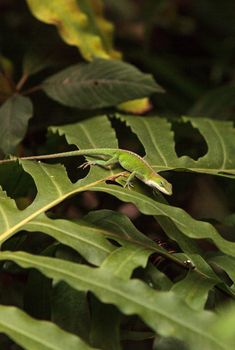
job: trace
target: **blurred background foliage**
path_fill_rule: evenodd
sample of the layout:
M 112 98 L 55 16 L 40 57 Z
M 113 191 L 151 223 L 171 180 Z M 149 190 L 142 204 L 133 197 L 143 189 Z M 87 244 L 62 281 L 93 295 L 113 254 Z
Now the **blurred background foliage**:
M 235 100 L 234 81 L 235 47 L 235 3 L 231 0 L 226 0 L 222 2 L 218 0 L 129 0 L 105 0 L 106 17 L 115 24 L 115 46 L 124 54 L 124 59 L 136 65 L 144 71 L 152 73 L 167 92 L 164 96 L 157 96 L 153 99 L 155 108 L 157 113 L 172 115 L 184 114 L 189 113 L 195 115 L 211 116 L 218 118 L 232 118 Z M 16 80 L 21 77 L 23 57 L 30 54 L 30 48 L 37 47 L 38 56 L 33 58 L 52 71 L 61 67 L 66 66 L 79 60 L 77 48 L 69 47 L 63 43 L 53 26 L 43 24 L 32 17 L 24 0 L 0 0 L 1 19 L 0 26 L 0 52 L 4 57 L 9 59 L 8 66 L 9 75 L 13 74 Z M 39 81 L 47 73 L 45 71 L 31 78 L 35 82 Z M 52 118 L 59 118 L 58 113 L 52 113 Z

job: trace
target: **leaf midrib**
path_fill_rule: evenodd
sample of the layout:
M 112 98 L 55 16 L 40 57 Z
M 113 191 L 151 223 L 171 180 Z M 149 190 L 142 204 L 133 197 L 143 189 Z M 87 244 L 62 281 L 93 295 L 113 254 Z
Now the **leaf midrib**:
M 47 211 L 48 210 L 58 204 L 65 199 L 70 196 L 77 193 L 84 191 L 89 188 L 94 186 L 99 183 L 107 180 L 107 177 L 93 182 L 87 185 L 85 185 L 67 192 L 60 197 L 55 199 L 56 200 L 49 201 L 51 202 L 46 205 L 41 207 L 30 215 L 25 218 L 16 224 L 6 231 L 0 234 L 0 242 L 4 242 L 7 239 L 16 231 L 24 225 L 40 214 Z
M 105 79 L 94 78 L 89 80 L 83 81 L 84 80 L 78 81 L 72 81 L 68 84 L 67 84 L 63 86 L 74 87 L 79 87 L 88 86 L 86 85 L 92 86 L 92 88 L 106 85 L 121 85 L 125 84 L 126 85 L 140 88 L 140 83 L 141 85 L 141 90 L 143 86 L 143 88 L 152 92 L 157 91 L 157 86 L 154 86 L 154 88 L 148 84 L 142 81 L 134 81 L 126 80 L 118 79 L 120 80 L 115 79 L 111 80 Z M 58 79 L 59 80 L 51 81 L 45 81 L 42 85 L 42 87 L 48 88 L 46 87 L 51 86 L 60 85 L 64 83 L 62 82 Z M 95 86 L 94 82 L 98 81 L 100 83 L 96 85 Z
M 32 223 L 29 223 L 30 226 L 30 224 L 42 227 L 44 227 L 42 226 L 50 228 L 53 230 L 61 232 L 63 234 L 65 234 L 65 236 L 70 236 L 68 237 L 78 240 L 76 241 L 81 241 L 97 248 L 104 251 L 106 253 L 110 253 L 110 251 L 102 246 L 96 243 L 81 237 L 80 235 L 78 238 L 78 236 L 67 230 L 66 231 L 57 227 L 54 227 L 53 224 L 46 223 L 34 220 L 33 219 Z M 25 229 L 27 230 L 27 225 Z

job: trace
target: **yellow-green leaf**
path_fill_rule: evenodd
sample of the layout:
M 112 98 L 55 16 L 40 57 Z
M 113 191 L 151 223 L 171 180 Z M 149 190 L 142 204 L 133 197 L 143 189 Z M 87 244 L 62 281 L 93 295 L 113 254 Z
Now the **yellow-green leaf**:
M 152 107 L 149 98 L 146 97 L 144 98 L 132 100 L 122 103 L 118 105 L 118 109 L 129 113 L 138 114 L 142 114 L 149 111 Z
M 102 2 L 99 0 L 94 1 L 90 0 L 27 0 L 28 5 L 34 16 L 41 21 L 50 24 L 56 25 L 61 36 L 66 43 L 70 45 L 73 45 L 79 48 L 83 57 L 88 60 L 92 60 L 93 57 L 110 58 L 115 58 L 120 57 L 120 54 L 112 49 L 112 35 L 113 28 L 112 24 L 103 18 L 103 13 Z
M 66 332 L 51 322 L 38 320 L 31 317 L 16 307 L 0 305 L 0 332 L 7 335 L 18 344 L 22 346 L 26 350 L 60 350 L 64 349 L 77 350 L 77 349 L 84 350 L 95 350 L 78 337 L 70 333 Z

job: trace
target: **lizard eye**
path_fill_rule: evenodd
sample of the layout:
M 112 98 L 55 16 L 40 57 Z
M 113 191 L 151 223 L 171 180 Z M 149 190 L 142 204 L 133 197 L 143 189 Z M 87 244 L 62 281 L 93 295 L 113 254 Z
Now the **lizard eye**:
M 159 185 L 161 186 L 159 187 L 164 187 L 164 182 L 162 181 L 160 181 Z

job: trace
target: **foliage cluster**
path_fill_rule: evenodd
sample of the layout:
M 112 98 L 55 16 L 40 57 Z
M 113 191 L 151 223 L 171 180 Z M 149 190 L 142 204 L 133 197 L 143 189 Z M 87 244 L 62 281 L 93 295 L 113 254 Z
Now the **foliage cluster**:
M 52 159 L 46 162 L 20 160 L 0 163 L 0 287 L 0 349 L 49 350 L 53 349 L 90 350 L 152 349 L 157 350 L 233 350 L 235 342 L 234 326 L 235 318 L 235 230 L 234 179 L 235 175 L 234 76 L 235 27 L 233 2 L 214 0 L 185 1 L 153 0 L 144 1 L 118 0 L 1 0 L 0 43 L 0 153 L 2 160 L 10 154 L 19 157 L 30 155 L 58 153 L 75 149 L 102 148 L 126 148 L 138 153 L 173 184 L 173 196 L 167 199 L 160 194 L 155 196 L 147 186 L 136 180 L 132 189 L 122 187 L 118 177 L 122 170 L 119 166 L 109 169 L 94 167 L 88 170 L 79 168 L 85 158 Z

